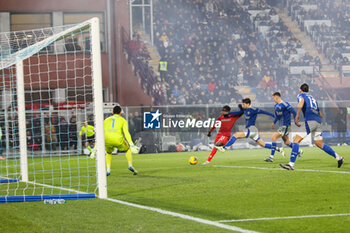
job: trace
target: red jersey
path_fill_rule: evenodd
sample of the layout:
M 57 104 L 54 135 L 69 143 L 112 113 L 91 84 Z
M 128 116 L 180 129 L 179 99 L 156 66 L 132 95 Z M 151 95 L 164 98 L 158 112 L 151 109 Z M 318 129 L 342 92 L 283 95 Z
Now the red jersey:
M 221 115 L 217 118 L 217 121 L 221 121 L 221 126 L 219 130 L 218 135 L 222 135 L 224 136 L 231 137 L 231 131 L 236 121 L 242 114 L 238 115 L 228 114 L 227 116 Z M 215 129 L 215 123 L 214 126 L 208 131 L 211 132 Z

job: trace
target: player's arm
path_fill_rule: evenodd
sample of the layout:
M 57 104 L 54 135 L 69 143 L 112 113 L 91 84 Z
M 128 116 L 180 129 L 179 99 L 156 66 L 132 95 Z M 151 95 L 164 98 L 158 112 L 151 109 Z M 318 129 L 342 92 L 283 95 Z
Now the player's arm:
M 245 112 L 242 110 L 238 111 L 230 112 L 227 114 L 234 115 L 241 115 Z
M 289 112 L 293 115 L 293 119 L 295 119 L 297 113 L 296 112 L 292 106 L 289 106 L 288 111 L 289 109 Z
M 304 98 L 299 98 L 298 101 L 299 99 L 298 107 L 297 105 L 297 110 L 295 118 L 295 124 L 298 126 L 300 126 L 299 122 L 300 114 L 304 105 L 305 101 Z
M 90 129 L 88 130 L 87 128 L 87 133 L 88 131 L 92 132 L 92 136 L 91 134 L 92 137 L 95 133 L 95 130 L 93 126 L 91 125 L 86 126 Z
M 273 122 L 273 124 L 276 124 L 278 120 L 279 122 L 280 118 L 281 120 L 282 114 L 278 114 L 281 113 L 281 109 L 280 108 L 276 108 L 275 113 L 275 118 Z
M 278 114 L 282 112 L 281 109 L 282 108 L 277 108 L 279 107 L 275 108 L 275 118 L 271 126 L 272 129 L 276 128 L 275 127 L 275 125 L 277 122 L 278 121 L 281 119 L 282 115 L 283 114 Z
M 299 125 L 297 124 L 296 124 L 295 120 L 297 112 L 296 114 L 296 112 L 292 106 L 289 106 L 288 111 L 289 109 L 289 111 L 293 116 L 294 121 L 297 126 Z
M 125 119 L 122 127 L 122 130 L 125 138 L 130 146 L 130 149 L 133 154 L 138 154 L 140 150 L 140 148 L 134 145 L 134 144 L 131 137 L 130 132 L 129 134 L 128 124 L 126 120 Z
M 129 144 L 129 145 L 133 145 L 133 142 L 131 136 L 129 132 L 128 125 L 127 121 L 125 120 L 123 124 L 122 130 L 125 138 Z
M 81 138 L 85 130 L 84 131 L 84 127 L 82 127 L 80 132 L 79 135 L 80 139 Z
M 273 117 L 275 117 L 275 115 L 271 113 L 261 109 L 257 109 L 257 110 L 256 114 L 263 114 Z
M 209 131 L 207 135 L 209 138 L 211 136 L 211 132 L 216 128 L 215 126 L 216 124 L 213 125 L 213 126 Z M 221 121 L 221 116 L 219 116 L 216 121 Z

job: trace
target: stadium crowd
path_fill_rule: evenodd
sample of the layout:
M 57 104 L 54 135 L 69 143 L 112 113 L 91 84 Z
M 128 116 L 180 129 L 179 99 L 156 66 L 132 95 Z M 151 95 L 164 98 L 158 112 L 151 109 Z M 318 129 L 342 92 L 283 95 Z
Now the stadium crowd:
M 318 47 L 319 50 L 323 52 L 326 56 L 337 69 L 340 69 L 341 65 L 349 65 L 349 56 L 345 53 L 350 53 L 350 42 L 349 38 L 350 24 L 350 7 L 347 3 L 347 1 L 337 1 L 333 2 L 325 0 L 314 0 L 302 1 L 289 1 L 288 12 L 299 24 L 301 28 L 307 32 Z M 315 22 L 310 26 L 304 25 L 305 20 L 310 20 Z
M 50 115 L 48 112 L 45 112 L 43 122 L 41 122 L 41 114 L 35 113 L 31 115 L 27 115 L 26 128 L 27 147 L 29 151 L 43 150 L 44 148 L 50 151 L 59 149 L 61 150 L 78 149 L 78 134 L 80 129 L 77 128 L 77 115 L 73 112 L 68 121 L 66 117 L 61 115 L 53 114 Z M 8 115 L 6 116 L 0 117 L 0 129 L 4 132 L 2 132 L 5 136 L 8 129 L 8 141 L 10 148 L 17 148 L 19 145 L 19 127 L 17 114 L 13 113 L 12 107 L 9 107 Z M 6 148 L 6 140 L 1 140 L 2 148 Z M 6 122 L 4 117 L 7 117 L 7 127 L 5 124 Z
M 238 91 L 239 87 L 247 86 L 260 102 L 271 101 L 271 93 L 279 90 L 287 101 L 295 101 L 298 89 L 289 87 L 297 87 L 303 82 L 308 82 L 319 100 L 324 100 L 328 98 L 325 92 L 315 84 L 312 73 L 303 71 L 299 74 L 291 73 L 290 66 L 310 66 L 320 68 L 321 64 L 319 57 L 312 57 L 301 48 L 301 42 L 295 38 L 278 16 L 273 7 L 269 5 L 267 1 L 251 1 L 247 0 L 238 2 L 222 0 L 178 0 L 180 1 L 166 0 L 162 1 L 155 1 L 154 6 L 155 43 L 161 57 L 160 78 L 156 77 L 154 71 L 148 67 L 149 57 L 141 52 L 143 47 L 142 43 L 135 34 L 133 41 L 126 45 L 136 67 L 135 72 L 139 72 L 144 87 L 155 99 L 155 104 L 163 105 L 168 104 L 173 105 L 239 103 L 242 98 Z M 131 45 L 137 41 L 139 49 L 130 49 Z

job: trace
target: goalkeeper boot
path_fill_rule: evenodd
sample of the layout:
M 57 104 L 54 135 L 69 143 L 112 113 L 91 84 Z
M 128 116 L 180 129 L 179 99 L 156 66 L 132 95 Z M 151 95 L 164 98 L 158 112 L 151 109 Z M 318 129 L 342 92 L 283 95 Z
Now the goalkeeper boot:
M 214 148 L 215 148 L 222 152 L 225 152 L 225 148 L 222 146 L 214 146 Z
M 6 160 L 6 158 L 4 158 L 1 154 L 0 156 L 0 160 Z
M 201 165 L 206 165 L 210 164 L 210 161 L 206 161 Z
M 135 169 L 131 166 L 130 165 L 128 169 L 132 172 L 133 172 L 134 175 L 137 175 L 139 173 L 135 170 L 137 169 Z
M 280 164 L 280 165 L 283 169 L 290 170 L 294 170 L 294 167 L 289 164 L 285 164 L 284 166 L 284 164 Z
M 297 155 L 298 160 L 301 159 L 301 155 L 303 154 L 303 150 L 299 149 L 299 151 Z
M 269 157 L 263 160 L 266 162 L 273 162 L 273 158 L 271 157 Z
M 112 169 L 108 168 L 107 169 L 106 175 L 109 176 L 111 174 L 111 170 Z

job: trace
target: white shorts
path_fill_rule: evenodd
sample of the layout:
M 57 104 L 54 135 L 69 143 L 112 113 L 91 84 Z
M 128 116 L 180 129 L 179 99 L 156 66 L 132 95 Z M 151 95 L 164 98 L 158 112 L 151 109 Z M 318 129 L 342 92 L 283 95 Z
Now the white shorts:
M 300 129 L 302 131 L 296 134 L 298 135 L 304 139 L 305 137 L 311 133 L 314 140 L 321 140 L 323 139 L 322 134 L 322 125 L 316 121 L 306 121 L 304 125 L 302 125 Z
M 289 135 L 289 134 L 291 130 L 291 126 L 281 126 L 277 131 L 282 137 L 285 136 Z
M 255 126 L 250 126 L 248 129 L 247 127 L 245 133 L 244 131 L 246 138 L 250 138 L 255 141 L 258 141 L 260 138 L 258 130 Z

